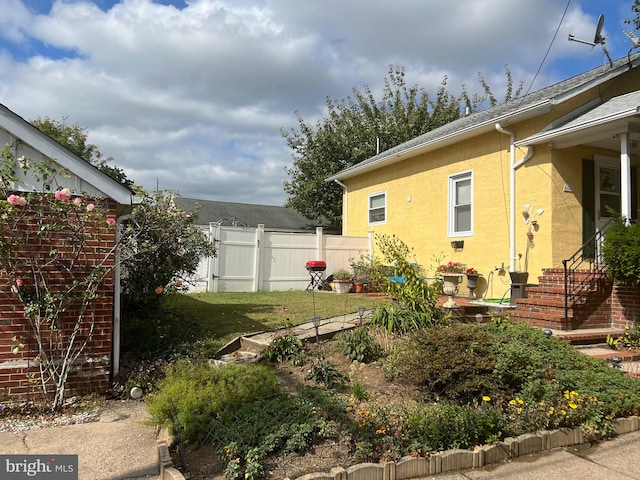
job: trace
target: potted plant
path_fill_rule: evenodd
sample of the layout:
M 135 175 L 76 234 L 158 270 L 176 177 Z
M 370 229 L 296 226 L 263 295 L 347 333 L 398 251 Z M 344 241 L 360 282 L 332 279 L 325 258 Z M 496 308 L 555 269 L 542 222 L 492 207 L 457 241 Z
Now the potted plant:
M 353 276 L 351 272 L 343 268 L 336 270 L 333 274 L 333 282 L 335 289 L 338 294 L 343 294 L 348 293 L 351 287 Z
M 466 269 L 464 265 L 458 262 L 450 262 L 437 266 L 436 273 L 442 277 L 443 283 L 443 293 L 448 296 L 448 299 L 443 306 L 446 308 L 455 308 L 459 306 L 454 300 L 454 296 L 458 293 L 460 280 Z
M 474 267 L 468 267 L 465 272 L 467 277 L 467 285 L 470 293 L 469 294 L 469 299 L 475 299 L 475 295 L 474 292 L 477 287 L 477 280 L 480 275 Z

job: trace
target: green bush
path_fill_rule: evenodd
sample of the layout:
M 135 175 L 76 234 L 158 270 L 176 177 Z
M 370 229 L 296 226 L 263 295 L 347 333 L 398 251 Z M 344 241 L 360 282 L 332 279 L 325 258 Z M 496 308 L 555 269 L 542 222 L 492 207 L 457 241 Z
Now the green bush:
M 640 285 L 640 223 L 627 225 L 622 217 L 618 215 L 614 217 L 606 231 L 602 250 L 604 261 L 606 265 L 607 273 L 616 284 L 633 286 Z
M 341 333 L 337 335 L 338 344 L 342 352 L 350 359 L 366 363 L 374 361 L 380 357 L 382 353 L 382 348 L 370 332 L 367 327 L 361 326 Z
M 431 400 L 441 398 L 460 403 L 468 403 L 484 395 L 495 395 L 504 389 L 504 385 L 493 374 L 497 358 L 493 343 L 495 339 L 488 331 L 481 326 L 466 324 L 458 324 L 413 332 L 394 352 L 385 363 L 386 370 L 391 377 L 418 386 L 426 398 Z
M 505 427 L 505 419 L 499 410 L 491 406 L 486 401 L 481 405 L 457 405 L 445 403 L 432 406 L 421 406 L 408 413 L 407 420 L 407 434 L 413 441 L 412 445 L 415 450 L 423 453 L 439 451 L 454 448 L 467 448 L 481 444 L 495 443 L 500 437 Z
M 272 362 L 284 362 L 284 361 L 297 359 L 296 363 L 298 363 L 302 353 L 304 350 L 302 342 L 293 332 L 288 331 L 283 335 L 273 340 L 271 344 L 264 352 L 265 358 Z
M 159 392 L 148 399 L 149 412 L 157 423 L 168 427 L 175 433 L 179 433 L 183 441 L 199 444 L 208 436 L 213 424 L 234 415 L 234 412 L 248 403 L 254 402 L 276 394 L 280 392 L 274 371 L 268 367 L 257 365 L 238 366 L 233 365 L 217 368 L 212 367 L 205 363 L 194 364 L 182 359 L 168 373 L 166 377 L 159 385 Z
M 414 252 L 396 236 L 380 235 L 375 237 L 383 260 L 393 266 L 394 275 L 404 278 L 404 283 L 388 282 L 388 289 L 387 293 L 395 299 L 396 304 L 379 307 L 374 313 L 371 321 L 372 325 L 380 326 L 388 331 L 396 333 L 402 333 L 435 325 L 441 321 L 443 316 L 437 304 L 439 289 L 438 284 L 429 285 L 424 279 L 420 266 L 409 260 Z

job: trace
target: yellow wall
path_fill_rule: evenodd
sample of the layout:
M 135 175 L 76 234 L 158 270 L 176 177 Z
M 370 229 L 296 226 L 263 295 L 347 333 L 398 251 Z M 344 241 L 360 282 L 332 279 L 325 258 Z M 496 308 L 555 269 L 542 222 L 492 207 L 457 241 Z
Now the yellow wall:
M 476 268 L 485 278 L 478 291 L 483 294 L 490 271 L 494 272 L 488 296 L 501 297 L 510 284 L 508 274 L 494 270 L 503 265 L 508 273 L 510 263 L 509 253 L 509 179 L 510 173 L 509 136 L 495 130 L 468 141 L 434 151 L 345 180 L 348 198 L 345 203 L 348 235 L 366 235 L 371 230 L 378 234 L 394 234 L 415 251 L 415 260 L 432 273 L 437 264 L 435 260 L 460 262 Z M 530 282 L 535 284 L 544 267 L 562 267 L 562 260 L 573 254 L 582 245 L 582 158 L 592 158 L 597 153 L 620 156 L 584 147 L 559 149 L 537 146 L 533 157 L 516 172 L 516 254 L 522 254 L 519 264 L 524 271 L 526 258 Z M 447 229 L 449 176 L 467 171 L 473 171 L 473 236 L 449 238 Z M 603 92 L 608 92 L 607 98 L 630 90 L 638 75 L 633 79 L 616 81 L 599 89 L 590 91 L 552 108 L 550 112 L 527 122 L 504 126 L 514 132 L 518 140 L 540 131 L 553 120 L 579 107 Z M 368 194 L 386 191 L 387 209 L 386 224 L 368 226 Z M 523 220 L 522 211 L 525 204 L 532 206 L 532 211 L 542 208 L 545 212 L 537 218 L 539 227 L 530 242 L 526 235 L 528 227 Z M 460 239 L 465 241 L 463 251 L 454 252 L 449 242 Z M 516 162 L 526 155 L 526 150 L 516 150 Z M 565 183 L 573 185 L 573 192 L 564 192 Z

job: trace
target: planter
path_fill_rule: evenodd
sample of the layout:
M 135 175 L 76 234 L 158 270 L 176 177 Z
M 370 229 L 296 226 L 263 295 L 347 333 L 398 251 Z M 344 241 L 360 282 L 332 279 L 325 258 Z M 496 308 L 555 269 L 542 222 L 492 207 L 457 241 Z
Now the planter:
M 469 298 L 472 299 L 476 299 L 475 294 L 474 292 L 477 287 L 477 281 L 480 274 L 466 274 L 467 278 L 467 285 L 470 292 L 469 294 Z
M 528 277 L 529 273 L 527 272 L 509 272 L 512 284 L 526 284 L 528 280 Z
M 341 294 L 348 294 L 351 286 L 351 281 L 347 280 L 334 280 L 333 283 L 336 293 Z
M 459 283 L 461 278 L 461 274 L 455 273 L 442 273 L 443 281 L 443 293 L 448 296 L 448 299 L 442 307 L 449 308 L 457 308 L 459 305 L 455 302 L 454 297 L 458 292 L 459 288 Z
M 365 293 L 365 283 L 356 282 L 354 283 L 355 289 L 355 293 Z

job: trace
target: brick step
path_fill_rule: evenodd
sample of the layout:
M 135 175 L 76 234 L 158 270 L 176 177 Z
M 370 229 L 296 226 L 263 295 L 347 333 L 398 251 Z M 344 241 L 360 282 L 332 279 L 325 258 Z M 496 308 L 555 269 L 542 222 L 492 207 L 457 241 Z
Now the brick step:
M 605 328 L 600 329 L 579 329 L 575 330 L 554 332 L 554 337 L 565 340 L 574 345 L 581 345 L 585 346 L 590 345 L 595 345 L 599 346 L 606 345 L 607 336 L 610 335 L 615 338 L 624 335 L 624 329 Z

